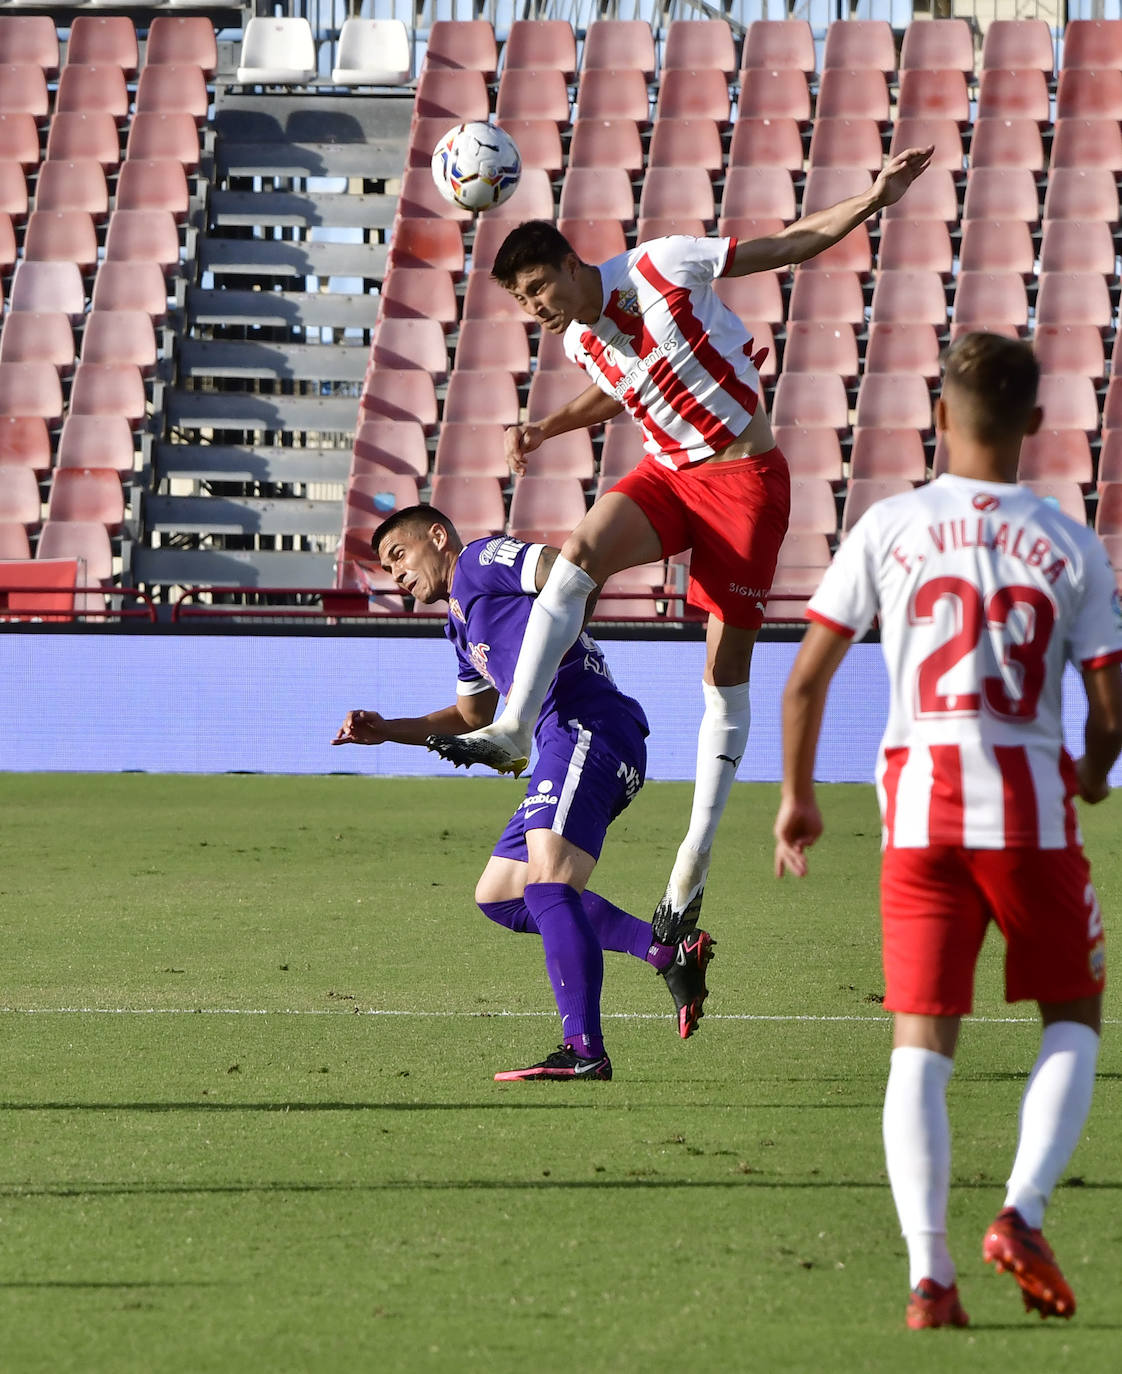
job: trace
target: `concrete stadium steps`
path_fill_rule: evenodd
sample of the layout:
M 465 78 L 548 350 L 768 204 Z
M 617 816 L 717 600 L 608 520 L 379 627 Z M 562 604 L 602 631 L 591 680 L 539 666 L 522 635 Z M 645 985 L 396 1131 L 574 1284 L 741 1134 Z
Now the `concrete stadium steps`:
M 213 273 L 215 278 L 231 276 L 307 278 L 347 277 L 380 282 L 385 276 L 388 248 L 385 244 L 354 244 L 301 240 L 241 238 L 215 238 L 208 236 L 199 243 L 198 260 L 200 271 Z M 267 206 L 268 194 L 262 194 L 261 199 Z
M 156 481 L 229 482 L 250 484 L 301 485 L 346 482 L 352 458 L 351 446 L 332 448 L 301 446 L 266 446 L 250 447 L 222 444 L 180 444 L 160 443 L 153 449 L 153 468 Z
M 165 393 L 167 422 L 171 428 L 188 431 L 195 430 L 241 431 L 246 434 L 287 433 L 297 436 L 328 433 L 346 435 L 352 434 L 356 424 L 358 403 L 356 397 L 327 398 L 314 396 L 269 395 L 234 391 L 192 391 L 175 390 Z
M 147 494 L 144 499 L 144 521 L 149 533 L 239 536 L 312 536 L 337 535 L 340 525 L 340 505 L 338 501 L 306 500 L 295 498 L 276 499 L 209 495 L 185 496 L 170 496 Z
M 178 351 L 178 372 L 180 380 L 199 377 L 317 381 L 328 383 L 362 383 L 368 359 L 368 349 L 360 345 L 337 344 L 333 345 L 259 342 L 247 340 L 207 339 L 188 338 L 181 341 Z
M 344 176 L 376 181 L 399 176 L 404 165 L 412 107 L 411 92 L 385 97 L 351 96 L 254 95 L 228 91 L 217 101 L 215 117 L 216 141 L 216 173 L 219 181 L 232 177 L 261 176 L 295 178 Z
M 391 227 L 398 197 L 378 194 L 348 194 L 335 192 L 277 191 L 268 192 L 217 189 L 211 193 L 209 204 L 210 222 L 219 229 L 242 227 L 335 227 L 385 230 Z
M 133 549 L 132 571 L 135 579 L 139 584 L 182 587 L 199 585 L 286 588 L 331 587 L 334 567 L 334 554 L 328 553 L 250 550 L 187 549 L 171 547 L 156 548 L 137 546 Z
M 296 331 L 312 328 L 323 328 L 372 330 L 377 316 L 378 299 L 370 295 L 340 293 L 257 291 L 234 289 L 207 289 L 192 286 L 186 293 L 186 317 L 197 330 L 210 326 L 233 327 L 266 327 Z

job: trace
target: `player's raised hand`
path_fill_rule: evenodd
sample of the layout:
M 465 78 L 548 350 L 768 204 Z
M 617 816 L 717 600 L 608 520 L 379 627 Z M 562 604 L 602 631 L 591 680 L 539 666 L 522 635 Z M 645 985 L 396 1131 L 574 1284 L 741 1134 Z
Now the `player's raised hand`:
M 352 744 L 369 745 L 376 745 L 386 742 L 387 737 L 384 718 L 377 711 L 356 710 L 348 713 L 335 738 L 331 741 L 332 745 Z
M 821 814 L 816 803 L 784 798 L 781 802 L 774 828 L 776 842 L 774 868 L 776 878 L 782 878 L 787 871 L 798 877 L 805 876 L 808 868 L 805 850 L 822 835 L 823 825 Z
M 908 148 L 888 159 L 880 173 L 873 188 L 879 193 L 879 201 L 882 206 L 893 204 L 900 200 L 912 183 L 929 165 L 934 152 L 934 145 L 920 148 Z
M 544 437 L 539 427 L 535 425 L 528 424 L 510 426 L 504 432 L 505 455 L 508 466 L 513 474 L 517 476 L 524 475 L 527 469 L 526 456 L 540 447 Z

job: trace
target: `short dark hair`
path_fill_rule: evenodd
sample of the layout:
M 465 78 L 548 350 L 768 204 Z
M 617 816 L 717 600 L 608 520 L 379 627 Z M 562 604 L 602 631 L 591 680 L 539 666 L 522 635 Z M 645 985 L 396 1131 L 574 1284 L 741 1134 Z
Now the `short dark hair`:
M 981 443 L 993 443 L 1023 435 L 1027 430 L 1036 404 L 1040 372 L 1039 365 L 1029 343 L 992 333 L 977 331 L 962 335 L 949 349 L 944 358 L 943 387 L 952 391 L 958 419 Z
M 513 288 L 519 273 L 526 269 L 544 266 L 560 268 L 567 257 L 575 252 L 571 245 L 552 223 L 539 220 L 530 220 L 522 223 L 510 232 L 499 247 L 492 269 L 491 277 L 506 289 Z
M 433 524 L 440 524 L 455 540 L 459 539 L 456 529 L 449 518 L 433 506 L 423 503 L 399 509 L 392 514 L 375 529 L 371 537 L 371 550 L 377 559 L 381 543 L 391 534 L 399 530 L 421 531 L 428 530 Z

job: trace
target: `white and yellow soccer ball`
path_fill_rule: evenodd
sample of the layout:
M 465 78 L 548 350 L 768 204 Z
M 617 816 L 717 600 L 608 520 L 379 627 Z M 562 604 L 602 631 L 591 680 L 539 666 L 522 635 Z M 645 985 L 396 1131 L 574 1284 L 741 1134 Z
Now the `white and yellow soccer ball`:
M 514 140 L 498 126 L 482 122 L 468 122 L 452 128 L 440 138 L 433 153 L 431 163 L 433 177 L 440 192 L 450 202 L 473 213 L 483 212 L 506 201 L 517 187 L 521 174 L 521 158 Z

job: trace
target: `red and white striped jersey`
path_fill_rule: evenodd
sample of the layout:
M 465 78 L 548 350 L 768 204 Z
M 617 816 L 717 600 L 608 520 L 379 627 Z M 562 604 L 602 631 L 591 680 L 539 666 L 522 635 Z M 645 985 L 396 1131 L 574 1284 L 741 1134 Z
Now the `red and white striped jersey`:
M 1122 608 L 1104 546 L 1094 534 L 1024 488 L 946 474 L 923 488 L 878 502 L 853 527 L 808 606 L 807 616 L 849 637 L 863 635 L 877 614 L 890 686 L 889 718 L 878 756 L 877 785 L 886 847 L 915 848 L 950 844 L 981 849 L 1028 847 L 1061 848 L 1081 842 L 1071 799 L 1076 790 L 1072 761 L 1062 745 L 1061 683 L 1067 661 L 1080 670 L 1122 661 Z
M 604 304 L 600 318 L 590 326 L 574 320 L 564 334 L 564 352 L 587 372 L 594 383 L 626 407 L 643 431 L 645 452 L 668 467 L 681 467 L 703 460 L 724 448 L 746 429 L 757 406 L 759 378 L 751 359 L 751 333 L 714 292 L 712 282 L 726 271 L 737 240 L 672 236 L 646 242 L 599 265 Z

